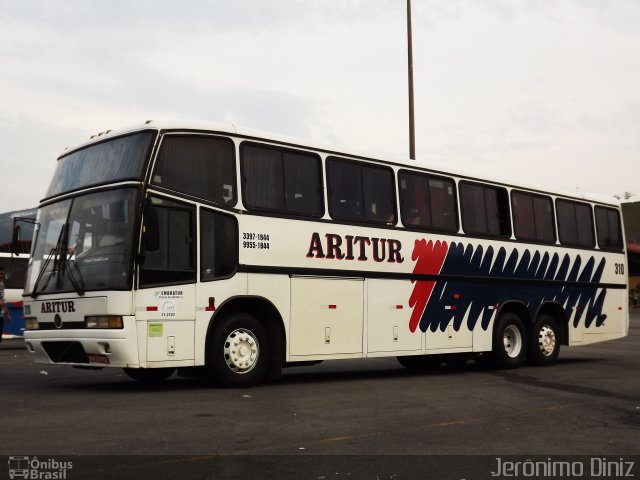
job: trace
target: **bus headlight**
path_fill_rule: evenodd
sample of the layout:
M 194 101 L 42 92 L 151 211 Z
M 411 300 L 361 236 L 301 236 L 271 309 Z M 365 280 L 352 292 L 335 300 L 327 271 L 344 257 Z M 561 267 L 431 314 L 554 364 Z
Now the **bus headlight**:
M 123 329 L 123 320 L 121 316 L 108 315 L 110 316 L 85 316 L 85 328 L 90 329 Z
M 36 317 L 25 317 L 24 320 L 25 330 L 37 330 L 39 329 L 39 325 Z

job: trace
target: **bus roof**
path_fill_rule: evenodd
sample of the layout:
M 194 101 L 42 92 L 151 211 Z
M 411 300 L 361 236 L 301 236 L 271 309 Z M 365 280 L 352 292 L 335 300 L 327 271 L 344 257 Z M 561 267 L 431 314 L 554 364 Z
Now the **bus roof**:
M 299 138 L 235 125 L 227 123 L 185 120 L 149 120 L 144 123 L 102 132 L 93 136 L 86 142 L 65 150 L 59 157 L 65 156 L 74 151 L 92 144 L 101 142 L 113 137 L 150 129 L 162 131 L 176 131 L 213 132 L 246 138 L 270 142 L 337 155 L 361 159 L 373 160 L 397 167 L 401 167 L 423 169 L 435 173 L 454 176 L 463 179 L 470 179 L 538 192 L 543 192 L 548 194 L 620 207 L 620 201 L 611 195 L 563 190 L 557 190 L 551 191 L 546 188 L 496 177 L 491 178 L 486 176 L 478 169 L 459 169 L 448 167 L 444 168 L 440 165 L 419 160 L 404 159 L 396 158 L 390 159 L 382 158 L 370 152 L 337 150 L 333 147 Z

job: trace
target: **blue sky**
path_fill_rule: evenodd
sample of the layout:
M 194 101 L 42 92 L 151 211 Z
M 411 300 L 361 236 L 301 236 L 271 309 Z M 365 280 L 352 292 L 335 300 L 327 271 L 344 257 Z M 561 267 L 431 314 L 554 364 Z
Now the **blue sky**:
M 0 212 L 34 207 L 43 196 L 59 153 L 101 131 L 140 123 L 148 119 L 174 118 L 227 122 L 296 137 L 347 151 L 353 150 L 391 159 L 408 158 L 405 0 L 261 0 L 225 1 L 111 0 L 0 0 L 0 165 L 4 184 L 0 192 Z M 629 191 L 640 197 L 640 3 L 634 0 L 413 0 L 417 159 L 427 165 L 570 192 L 617 194 Z

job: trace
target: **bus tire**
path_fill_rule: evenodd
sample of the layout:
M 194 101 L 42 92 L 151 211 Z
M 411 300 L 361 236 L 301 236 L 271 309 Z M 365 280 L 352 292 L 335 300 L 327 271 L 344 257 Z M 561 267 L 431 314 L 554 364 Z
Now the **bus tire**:
M 491 354 L 493 366 L 500 369 L 510 369 L 520 367 L 524 362 L 526 357 L 527 343 L 526 331 L 523 323 L 519 316 L 511 312 L 507 312 L 499 317 L 494 329 L 493 342 L 493 348 Z
M 230 315 L 221 320 L 213 332 L 209 365 L 213 381 L 217 385 L 225 387 L 248 387 L 256 385 L 265 377 L 269 364 L 270 346 L 266 329 L 256 318 L 247 313 L 241 312 Z
M 435 370 L 441 366 L 443 361 L 442 355 L 421 355 L 399 356 L 397 358 L 398 362 L 404 367 L 410 370 L 423 372 Z
M 176 368 L 124 368 L 123 370 L 126 375 L 135 380 L 141 383 L 149 385 L 158 384 L 163 382 L 171 376 L 175 372 Z
M 541 366 L 546 366 L 555 363 L 559 354 L 560 346 L 559 330 L 557 321 L 550 315 L 546 314 L 542 314 L 537 319 L 532 329 L 529 341 L 528 350 L 528 358 L 531 363 Z

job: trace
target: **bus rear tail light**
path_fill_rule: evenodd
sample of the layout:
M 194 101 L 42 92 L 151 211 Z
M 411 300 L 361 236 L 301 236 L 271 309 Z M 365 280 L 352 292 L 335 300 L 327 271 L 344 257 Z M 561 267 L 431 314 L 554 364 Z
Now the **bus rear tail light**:
M 123 329 L 123 320 L 121 316 L 108 315 L 110 316 L 85 316 L 85 327 L 88 329 Z

